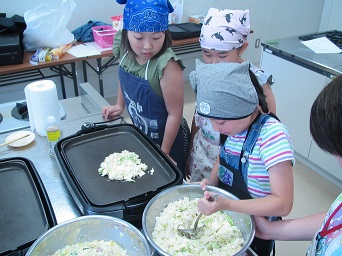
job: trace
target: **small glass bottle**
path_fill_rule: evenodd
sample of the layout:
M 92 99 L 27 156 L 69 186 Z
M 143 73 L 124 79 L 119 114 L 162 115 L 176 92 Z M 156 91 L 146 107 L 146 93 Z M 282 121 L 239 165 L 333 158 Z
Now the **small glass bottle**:
M 58 125 L 54 116 L 49 116 L 47 117 L 46 126 L 46 131 L 48 142 L 49 152 L 50 156 L 55 156 L 54 146 L 60 138 L 60 128 Z

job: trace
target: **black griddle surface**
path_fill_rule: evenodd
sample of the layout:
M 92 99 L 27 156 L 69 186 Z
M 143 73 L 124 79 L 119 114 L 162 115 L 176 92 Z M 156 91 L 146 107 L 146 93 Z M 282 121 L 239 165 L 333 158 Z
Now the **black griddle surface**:
M 35 170 L 32 163 L 28 160 L 24 158 L 9 158 L 0 160 L 0 196 L 1 200 L 0 213 L 0 255 L 7 255 L 6 252 L 15 251 L 20 247 L 23 248 L 26 244 L 26 249 L 39 237 L 50 228 L 57 223 L 50 204 L 46 202 L 46 196 L 45 191 Z
M 180 171 L 176 168 L 170 166 L 167 157 L 161 155 L 152 142 L 148 140 L 139 132 L 135 126 L 127 124 L 120 124 L 107 129 L 93 132 L 86 134 L 72 136 L 57 143 L 57 156 L 60 163 L 62 163 L 62 170 L 75 184 L 80 193 L 89 204 L 98 207 L 111 205 L 120 202 L 128 202 L 132 199 L 143 198 L 146 193 L 153 193 L 174 183 L 179 179 Z M 142 161 L 148 166 L 148 170 L 154 168 L 154 174 L 152 175 L 147 172 L 144 176 L 135 179 L 137 182 L 125 182 L 109 180 L 107 176 L 102 176 L 97 172 L 100 165 L 107 156 L 115 152 L 121 152 L 125 150 L 137 153 Z

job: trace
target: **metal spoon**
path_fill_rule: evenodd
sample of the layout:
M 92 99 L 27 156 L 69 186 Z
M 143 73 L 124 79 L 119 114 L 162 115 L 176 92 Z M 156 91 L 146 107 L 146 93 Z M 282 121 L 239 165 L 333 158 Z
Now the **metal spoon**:
M 198 227 L 198 223 L 203 214 L 201 213 L 200 213 L 196 220 L 193 228 L 185 229 L 178 229 L 178 231 L 181 235 L 185 236 L 190 239 L 191 238 L 195 237 L 199 229 Z M 217 199 L 218 194 L 216 193 L 214 194 L 212 194 L 208 199 L 208 201 L 216 201 Z M 203 228 L 202 226 L 201 228 Z

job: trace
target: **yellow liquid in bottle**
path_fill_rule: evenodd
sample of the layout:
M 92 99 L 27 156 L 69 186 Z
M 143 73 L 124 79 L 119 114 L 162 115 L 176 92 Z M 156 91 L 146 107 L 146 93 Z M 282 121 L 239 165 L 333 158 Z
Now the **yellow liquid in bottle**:
M 60 137 L 60 131 L 58 128 L 57 130 L 47 131 L 46 130 L 47 136 L 49 141 L 58 141 Z

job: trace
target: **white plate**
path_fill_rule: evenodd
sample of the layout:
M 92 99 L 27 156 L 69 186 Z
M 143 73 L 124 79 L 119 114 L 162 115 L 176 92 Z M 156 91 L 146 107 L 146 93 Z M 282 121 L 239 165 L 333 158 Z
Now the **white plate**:
M 31 143 L 35 138 L 35 134 L 29 131 L 19 131 L 15 132 L 6 137 L 5 141 L 6 143 L 19 137 L 20 137 L 27 135 L 27 134 L 30 135 L 24 138 L 14 142 L 10 144 L 9 145 L 9 146 L 16 147 L 22 147 L 27 145 Z

